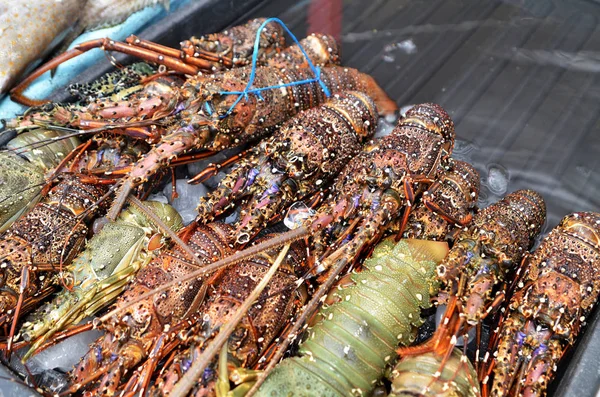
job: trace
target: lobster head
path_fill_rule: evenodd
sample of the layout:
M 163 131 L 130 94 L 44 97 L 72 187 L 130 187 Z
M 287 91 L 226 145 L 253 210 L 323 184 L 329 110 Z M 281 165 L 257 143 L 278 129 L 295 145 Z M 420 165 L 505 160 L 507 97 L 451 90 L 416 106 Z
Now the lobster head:
M 539 233 L 546 218 L 546 205 L 541 195 L 532 190 L 518 190 L 506 196 L 499 202 L 482 210 L 475 218 L 474 223 L 480 227 L 484 253 L 496 259 L 505 274 L 520 263 L 525 252 L 533 245 L 534 239 Z
M 198 38 L 193 37 L 189 40 L 186 40 L 181 43 L 182 50 L 190 57 L 199 57 L 214 61 L 216 71 L 222 69 L 221 65 L 225 60 L 228 65 L 243 66 L 250 64 L 252 58 L 254 43 L 259 29 L 266 19 L 264 18 L 257 18 L 249 21 L 243 25 L 237 26 L 219 33 L 210 34 L 204 35 Z M 259 59 L 262 61 L 272 52 L 277 50 L 285 45 L 285 40 L 282 26 L 275 22 L 270 22 L 261 29 L 259 43 Z
M 268 119 L 268 115 L 259 115 L 259 108 L 265 108 L 257 105 L 261 98 L 256 94 L 238 94 L 245 90 L 249 79 L 248 71 L 244 69 L 237 69 L 233 71 L 209 76 L 200 76 L 186 84 L 185 96 L 187 97 L 187 103 L 183 106 L 184 110 L 183 117 L 187 119 L 193 130 L 199 131 L 204 128 L 206 134 L 204 148 L 211 150 L 221 150 L 228 147 L 240 145 L 244 142 L 257 137 L 264 131 L 263 124 Z

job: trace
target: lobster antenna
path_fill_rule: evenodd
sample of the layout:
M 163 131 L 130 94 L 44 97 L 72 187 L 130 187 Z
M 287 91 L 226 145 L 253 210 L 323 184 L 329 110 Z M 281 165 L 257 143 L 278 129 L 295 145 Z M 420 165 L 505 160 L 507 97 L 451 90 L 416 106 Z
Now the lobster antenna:
M 281 359 L 292 341 L 295 340 L 298 333 L 308 318 L 318 307 L 322 299 L 328 292 L 336 281 L 338 276 L 347 264 L 347 260 L 340 260 L 331 268 L 331 272 L 326 282 L 319 287 L 294 324 L 287 337 L 280 344 L 278 349 L 263 372 L 259 374 L 254 385 L 244 397 L 250 397 L 256 393 L 261 384 L 265 381 L 267 377 Z
M 43 182 L 38 184 L 32 185 L 30 186 L 17 191 L 13 194 L 2 199 L 0 199 L 0 204 L 7 200 L 11 199 L 16 196 L 18 195 L 26 192 L 33 189 L 43 187 L 47 184 L 47 182 Z M 34 199 L 37 198 L 37 194 L 34 198 Z
M 233 332 L 239 323 L 273 277 L 276 273 L 284 259 L 290 247 L 289 241 L 281 251 L 273 264 L 259 283 L 236 311 L 232 318 L 228 321 L 215 338 L 207 347 L 189 369 L 175 385 L 170 394 L 173 397 L 185 397 L 196 383 L 200 376 Z
M 111 317 L 156 294 L 169 289 L 181 283 L 214 271 L 224 267 L 239 263 L 241 261 L 267 250 L 275 248 L 295 241 L 308 236 L 309 230 L 303 226 L 299 228 L 289 231 L 271 239 L 237 252 L 230 256 L 219 260 L 209 265 L 207 265 L 184 276 L 163 284 L 163 285 L 141 295 L 130 301 L 125 305 L 114 309 L 95 321 L 97 325 L 107 320 Z
M 56 142 L 72 138 L 86 135 L 96 133 L 94 132 L 89 132 L 90 130 L 78 130 L 62 127 L 47 125 L 49 126 L 43 126 L 47 129 L 60 131 L 67 132 L 73 132 L 70 134 L 62 135 L 57 137 L 53 137 L 42 140 L 43 141 L 34 142 L 27 144 L 15 149 L 10 148 L 6 148 L 0 149 L 0 152 L 13 152 L 17 154 L 26 153 L 37 148 L 44 147 Z
M 162 126 L 164 125 L 161 121 L 152 119 L 137 121 L 125 122 L 108 124 L 95 128 L 84 130 L 61 126 L 54 125 L 49 123 L 44 120 L 34 119 L 37 125 L 45 128 L 50 130 L 54 130 L 66 132 L 72 132 L 81 135 L 85 135 L 98 133 L 113 130 L 117 130 L 130 127 L 140 127 L 156 125 Z
M 162 125 L 161 121 L 151 120 L 144 120 L 136 122 L 109 124 L 101 127 L 85 130 L 77 129 L 50 124 L 44 120 L 35 120 L 36 126 L 34 127 L 63 132 L 71 132 L 68 134 L 50 138 L 24 145 L 16 149 L 7 149 L 9 148 L 0 149 L 0 151 L 11 151 L 17 153 L 25 153 L 31 150 L 49 145 L 55 142 L 81 136 L 92 135 L 97 133 L 130 127 L 141 127 L 153 125 Z M 14 130 L 21 129 L 32 129 L 32 126 L 27 126 L 23 127 L 15 127 Z

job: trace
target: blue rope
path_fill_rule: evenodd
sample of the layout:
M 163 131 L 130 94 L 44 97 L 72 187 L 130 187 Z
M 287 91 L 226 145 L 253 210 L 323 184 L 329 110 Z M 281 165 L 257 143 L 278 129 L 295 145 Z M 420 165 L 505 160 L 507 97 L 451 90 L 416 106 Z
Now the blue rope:
M 253 50 L 252 65 L 248 83 L 243 91 L 232 91 L 220 92 L 221 95 L 238 95 L 238 97 L 225 114 L 219 117 L 223 118 L 229 115 L 242 98 L 247 100 L 249 94 L 255 94 L 260 100 L 264 100 L 260 92 L 268 90 L 318 82 L 327 98 L 331 96 L 329 89 L 321 79 L 321 71 L 319 67 L 315 67 L 307 54 L 295 36 L 281 20 L 277 18 L 269 18 L 262 23 L 257 32 Z M 277 85 L 260 88 L 251 88 L 255 78 L 260 40 L 261 33 L 265 26 L 271 22 L 275 22 L 282 26 L 289 35 L 298 46 L 305 58 L 311 70 L 313 71 L 315 78 Z

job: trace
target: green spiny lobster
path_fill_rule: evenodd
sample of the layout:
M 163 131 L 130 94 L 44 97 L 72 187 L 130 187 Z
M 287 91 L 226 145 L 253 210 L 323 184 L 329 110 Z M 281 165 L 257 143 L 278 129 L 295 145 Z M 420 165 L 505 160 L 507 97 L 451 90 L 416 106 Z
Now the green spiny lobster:
M 49 302 L 40 307 L 27 318 L 20 331 L 22 338 L 33 343 L 29 351 L 22 359 L 25 360 L 40 346 L 57 332 L 76 324 L 110 304 L 124 289 L 135 276 L 153 257 L 152 252 L 162 247 L 164 242 L 156 226 L 140 211 L 132 205 L 121 214 L 115 223 L 106 223 L 98 233 L 87 243 L 86 248 L 63 272 L 60 276 L 68 285 Z M 176 233 L 183 225 L 181 217 L 170 205 L 150 201 L 145 204 Z

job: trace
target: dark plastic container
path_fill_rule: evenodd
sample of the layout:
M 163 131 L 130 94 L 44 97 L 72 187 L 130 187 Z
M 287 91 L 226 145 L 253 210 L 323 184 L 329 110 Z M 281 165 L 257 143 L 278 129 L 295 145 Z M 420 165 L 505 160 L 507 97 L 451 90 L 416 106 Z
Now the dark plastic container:
M 542 233 L 548 233 L 564 215 L 576 211 L 600 211 L 600 3 L 596 1 L 481 0 L 375 0 L 367 2 L 361 0 L 263 1 L 210 0 L 193 2 L 140 34 L 144 38 L 175 47 L 186 37 L 220 30 L 253 17 L 279 16 L 299 38 L 310 32 L 330 33 L 341 40 L 343 63 L 372 75 L 401 106 L 424 102 L 437 102 L 447 109 L 455 121 L 458 138 L 456 156 L 470 161 L 480 171 L 484 188 L 480 204 L 484 206 L 508 192 L 524 188 L 535 189 L 543 195 L 548 205 L 548 221 Z M 600 312 L 595 310 L 577 344 L 562 363 L 550 390 L 552 396 L 592 397 L 600 393 Z M 107 71 L 112 66 L 107 62 L 82 74 L 75 80 L 89 80 Z M 53 99 L 64 99 L 65 95 L 59 92 Z

